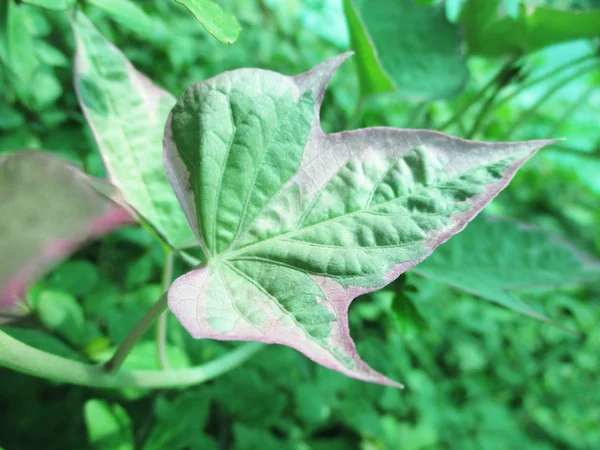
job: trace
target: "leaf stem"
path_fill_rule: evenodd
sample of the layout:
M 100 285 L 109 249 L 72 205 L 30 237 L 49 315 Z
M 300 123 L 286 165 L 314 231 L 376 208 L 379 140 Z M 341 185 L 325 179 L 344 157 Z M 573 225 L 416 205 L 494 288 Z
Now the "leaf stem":
M 471 139 L 475 134 L 479 128 L 483 120 L 487 115 L 489 111 L 492 107 L 498 95 L 502 89 L 504 85 L 498 84 L 492 93 L 484 103 L 480 110 L 470 130 L 466 135 L 466 139 Z
M 137 324 L 133 328 L 125 339 L 121 344 L 111 359 L 103 366 L 108 373 L 118 370 L 123 363 L 127 356 L 136 344 L 149 328 L 156 318 L 166 311 L 168 306 L 167 292 L 165 292 L 155 304 L 151 307 Z
M 163 389 L 183 387 L 202 383 L 219 376 L 242 364 L 260 350 L 265 345 L 254 342 L 245 344 L 219 358 L 200 366 L 184 369 L 164 371 L 120 371 L 116 373 L 107 373 L 102 366 L 86 364 L 47 353 L 29 346 L 17 340 L 0 330 L 0 366 L 23 373 L 34 376 L 77 385 L 99 388 L 132 388 Z
M 440 126 L 438 128 L 439 131 L 443 131 L 460 119 L 465 112 L 472 106 L 484 97 L 487 91 L 493 86 L 499 82 L 506 73 L 520 57 L 518 54 L 509 59 L 486 85 L 478 91 L 475 94 L 470 100 L 465 103 L 456 111 L 454 115 Z
M 507 140 L 511 138 L 514 133 L 522 124 L 527 122 L 528 118 L 539 109 L 540 106 L 544 103 L 552 96 L 571 82 L 588 72 L 592 68 L 598 67 L 597 63 L 590 66 L 587 66 L 573 73 L 569 76 L 560 80 L 551 86 L 531 107 L 526 110 L 515 120 L 513 124 L 506 133 L 504 139 Z
M 159 367 L 164 370 L 169 369 L 169 362 L 166 348 L 167 334 L 167 311 L 164 311 L 160 316 L 157 323 L 156 330 L 157 357 L 158 359 Z M 174 261 L 173 254 L 169 249 L 165 249 L 165 259 L 163 271 L 163 278 L 162 282 L 163 292 L 167 292 L 171 283 L 173 275 L 173 265 Z
M 584 56 L 560 66 L 555 69 L 545 73 L 527 82 L 522 83 L 512 92 L 498 101 L 494 106 L 494 110 L 506 103 L 527 89 L 535 85 L 553 77 L 563 72 L 572 67 L 588 60 L 596 58 L 596 54 L 592 53 Z

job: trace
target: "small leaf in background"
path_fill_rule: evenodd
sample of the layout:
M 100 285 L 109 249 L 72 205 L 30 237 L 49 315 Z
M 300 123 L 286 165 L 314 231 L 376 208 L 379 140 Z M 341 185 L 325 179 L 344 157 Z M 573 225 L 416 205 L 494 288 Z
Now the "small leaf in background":
M 156 417 L 156 422 L 149 436 L 143 445 L 142 450 L 183 450 L 187 449 L 204 450 L 217 449 L 218 445 L 213 438 L 204 433 L 210 414 L 210 396 L 205 389 L 183 392 L 170 401 L 161 396 L 156 399 L 154 408 Z
M 178 3 L 186 7 L 208 32 L 212 35 L 219 41 L 224 44 L 230 44 L 236 41 L 239 35 L 241 28 L 234 16 L 227 13 L 213 0 L 174 0 Z
M 99 280 L 98 268 L 91 262 L 83 260 L 75 260 L 66 262 L 57 267 L 43 284 L 45 288 L 60 290 L 67 292 L 75 296 L 84 296 L 92 293 L 96 291 Z
M 343 0 L 350 33 L 352 47 L 357 55 L 357 67 L 360 80 L 362 97 L 381 92 L 396 91 L 405 98 L 423 101 L 450 97 L 456 95 L 463 89 L 468 77 L 468 69 L 460 53 L 461 40 L 457 27 L 446 20 L 443 5 L 419 5 L 410 0 Z
M 295 77 L 257 69 L 235 70 L 190 86 L 174 106 L 165 130 L 165 164 L 171 182 L 207 256 L 207 266 L 177 278 L 168 292 L 169 306 L 193 337 L 227 340 L 254 340 L 291 346 L 322 365 L 358 379 L 393 386 L 399 385 L 370 368 L 357 354 L 348 329 L 347 310 L 354 297 L 379 289 L 419 262 L 463 227 L 507 185 L 519 166 L 550 141 L 488 143 L 467 141 L 428 131 L 372 128 L 326 135 L 320 128 L 319 112 L 326 85 L 338 66 L 349 56 L 345 53 Z
M 545 320 L 545 317 L 513 294 L 515 290 L 531 287 L 551 287 L 566 284 L 600 279 L 600 263 L 587 259 L 568 244 L 548 232 L 506 220 L 481 217 L 472 222 L 465 231 L 440 248 L 428 259 L 413 269 L 414 273 L 445 283 L 524 314 Z
M 25 3 L 41 7 L 52 10 L 62 10 L 70 8 L 75 5 L 77 0 L 21 0 Z
M 133 31 L 139 35 L 144 36 L 153 36 L 153 24 L 151 18 L 137 4 L 129 0 L 86 0 L 86 2 L 103 10 L 112 18 L 117 22 Z
M 532 52 L 551 45 L 574 40 L 600 37 L 600 10 L 582 11 L 569 11 L 519 2 L 517 15 L 509 15 L 501 5 L 502 0 L 467 0 L 463 7 L 459 21 L 464 28 L 469 51 L 471 53 L 490 57 L 494 57 Z
M 122 190 L 125 200 L 164 236 L 171 245 L 179 247 L 195 243 L 195 239 L 167 179 L 162 160 L 162 139 L 163 129 L 169 110 L 176 101 L 171 95 L 154 85 L 143 75 L 136 70 L 120 51 L 102 37 L 83 13 L 77 13 L 73 21 L 77 46 L 75 84 L 80 103 L 89 125 L 92 129 L 112 182 Z
M 40 320 L 47 328 L 62 336 L 71 343 L 76 345 L 81 344 L 81 339 L 83 335 L 85 321 L 82 307 L 73 296 L 66 292 L 46 290 L 42 292 L 39 296 L 36 307 Z
M 135 444 L 131 420 L 126 410 L 117 403 L 111 404 L 104 400 L 92 399 L 86 402 L 84 408 L 84 417 L 89 441 L 93 450 L 135 450 Z
M 151 280 L 155 267 L 152 254 L 150 252 L 143 255 L 130 263 L 125 272 L 125 286 L 128 291 L 142 286 Z
M 45 331 L 39 329 L 21 328 L 5 326 L 7 327 L 2 327 L 2 331 L 8 334 L 12 337 L 28 345 L 40 350 L 56 355 L 75 360 L 82 360 L 81 356 L 73 349 L 58 338 L 49 334 Z
M 131 215 L 108 197 L 118 195 L 113 186 L 102 181 L 89 177 L 74 167 L 60 160 L 42 153 L 25 151 L 0 158 L 0 254 L 11 256 L 0 260 L 0 309 L 9 310 L 24 299 L 26 288 L 43 275 L 54 265 L 72 253 L 90 239 L 97 237 L 132 221 Z M 101 194 L 98 189 L 104 190 L 107 195 Z

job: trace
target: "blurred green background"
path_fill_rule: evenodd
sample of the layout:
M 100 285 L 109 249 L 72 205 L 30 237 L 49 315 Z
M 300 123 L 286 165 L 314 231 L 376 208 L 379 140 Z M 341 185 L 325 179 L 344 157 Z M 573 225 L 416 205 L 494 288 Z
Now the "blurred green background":
M 364 449 L 600 449 L 600 285 L 573 285 L 550 290 L 526 289 L 518 296 L 574 333 L 519 314 L 408 272 L 403 285 L 413 309 L 400 323 L 377 298 L 357 299 L 350 311 L 351 330 L 361 355 L 375 369 L 408 385 L 404 391 L 359 382 L 318 366 L 288 347 L 269 346 L 241 367 L 213 381 L 180 391 L 96 390 L 53 383 L 0 369 L 0 446 L 6 450 L 53 449 L 237 449 Z M 533 33 L 518 34 L 519 1 L 473 0 L 440 2 L 420 0 L 421 7 L 436 7 L 456 28 L 469 73 L 468 80 L 443 99 L 430 100 L 403 90 L 362 97 L 356 56 L 345 63 L 335 76 L 322 104 L 322 123 L 326 132 L 369 126 L 440 129 L 457 136 L 493 141 L 561 137 L 568 139 L 541 152 L 523 167 L 510 186 L 485 210 L 488 214 L 517 219 L 555 232 L 596 257 L 600 256 L 600 63 L 598 47 L 599 29 L 592 24 L 588 39 L 576 39 L 581 16 L 564 25 L 544 19 L 541 26 L 550 36 L 567 35 L 563 43 L 546 42 Z M 210 36 L 184 8 L 170 0 L 136 1 L 153 25 L 149 28 L 83 1 L 83 9 L 105 36 L 116 44 L 140 71 L 176 96 L 190 83 L 241 67 L 259 67 L 294 75 L 351 47 L 341 0 L 250 0 L 221 2 L 225 10 L 234 14 L 243 29 L 237 42 L 227 47 Z M 114 233 L 81 250 L 29 290 L 38 305 L 67 308 L 72 326 L 59 328 L 34 316 L 9 331 L 17 338 L 48 351 L 84 361 L 103 361 L 161 293 L 162 247 L 145 229 L 130 227 Z M 3 61 L 0 76 L 0 153 L 29 148 L 50 150 L 80 164 L 90 175 L 105 176 L 101 159 L 76 99 L 72 80 L 73 40 L 66 13 L 23 4 L 18 7 L 22 28 L 6 25 L 0 33 L 17 33 L 23 50 L 11 65 Z M 207 362 L 237 345 L 227 343 L 192 340 L 173 317 L 169 317 L 169 359 L 175 368 Z M 124 365 L 131 369 L 158 369 L 152 332 L 147 335 Z M 558 10 L 590 14 L 600 7 L 599 1 L 526 1 L 526 7 L 543 4 Z M 490 23 L 464 24 L 467 12 L 480 13 L 487 8 L 513 21 L 486 36 Z M 441 84 L 449 74 L 439 71 L 435 75 Z M 534 37 L 541 46 L 531 48 Z M 495 77 L 496 83 L 481 91 Z

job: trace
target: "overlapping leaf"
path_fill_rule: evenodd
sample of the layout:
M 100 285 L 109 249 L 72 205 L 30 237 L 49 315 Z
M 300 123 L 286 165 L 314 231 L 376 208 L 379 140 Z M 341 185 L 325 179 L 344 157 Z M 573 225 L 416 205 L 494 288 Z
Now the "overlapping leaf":
M 569 283 L 600 279 L 600 263 L 587 259 L 568 244 L 547 232 L 505 220 L 486 218 L 478 218 L 472 222 L 464 232 L 441 247 L 430 257 L 414 269 L 416 273 L 456 287 L 524 314 L 538 318 L 545 319 L 541 314 L 514 295 L 514 291 L 523 288 L 541 286 L 551 287 Z
M 188 245 L 194 241 L 192 233 L 166 177 L 162 161 L 162 131 L 169 111 L 176 101 L 172 96 L 154 85 L 143 75 L 136 70 L 118 49 L 105 40 L 82 13 L 77 13 L 73 20 L 77 47 L 75 83 L 80 103 L 95 137 L 112 182 L 121 189 L 126 200 L 130 204 L 164 236 L 172 246 L 181 247 Z
M 468 70 L 460 54 L 460 41 L 458 29 L 446 19 L 445 14 L 441 5 L 419 5 L 411 0 L 344 0 L 344 7 L 351 39 L 352 46 L 358 57 L 357 65 L 363 96 L 381 92 L 398 91 L 402 96 L 417 100 L 427 100 L 443 98 L 458 94 L 466 82 L 468 75 Z
M 317 362 L 356 378 L 384 384 L 398 385 L 369 368 L 357 354 L 348 330 L 347 311 L 353 297 L 382 287 L 430 254 L 434 248 L 462 229 L 509 181 L 520 165 L 548 141 L 497 143 L 469 142 L 435 132 L 374 128 L 326 135 L 320 129 L 319 110 L 326 84 L 347 54 L 335 58 L 295 78 L 257 69 L 236 70 L 190 86 L 178 101 L 169 118 L 165 133 L 165 159 L 168 176 L 208 258 L 206 267 L 190 272 L 175 281 L 169 291 L 169 306 L 192 335 L 198 338 L 257 340 L 284 344 L 298 349 Z
M 0 310 L 8 311 L 16 307 L 24 297 L 26 287 L 41 276 L 56 263 L 73 252 L 89 239 L 96 237 L 133 220 L 129 213 L 109 198 L 117 193 L 113 186 L 96 179 L 92 179 L 68 164 L 44 154 L 29 152 L 21 152 L 0 158 L 0 254 L 4 256 L 0 261 Z
M 241 28 L 234 16 L 227 13 L 216 3 L 212 0 L 174 0 L 178 3 L 186 7 L 208 32 L 212 35 L 219 41 L 224 44 L 230 44 L 236 41 L 239 35 Z
M 582 11 L 572 11 L 556 9 L 544 6 L 530 5 L 523 3 L 519 4 L 517 17 L 513 17 L 507 14 L 501 6 L 501 0 L 480 1 L 476 0 L 468 0 L 461 11 L 460 22 L 464 26 L 465 36 L 470 52 L 486 56 L 499 56 L 511 54 L 529 53 L 551 45 L 574 40 L 600 37 L 600 10 Z

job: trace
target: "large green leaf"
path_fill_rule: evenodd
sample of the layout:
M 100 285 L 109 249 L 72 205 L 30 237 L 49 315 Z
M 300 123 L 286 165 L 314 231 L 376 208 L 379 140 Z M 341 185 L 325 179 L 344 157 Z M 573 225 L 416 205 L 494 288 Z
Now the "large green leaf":
M 344 0 L 344 6 L 350 33 L 352 46 L 358 57 L 357 63 L 362 95 L 366 96 L 371 94 L 396 90 L 404 97 L 417 100 L 428 100 L 448 97 L 458 94 L 466 82 L 468 75 L 468 70 L 460 54 L 460 40 L 457 28 L 447 20 L 442 5 L 419 5 L 410 0 Z
M 162 161 L 162 134 L 167 115 L 175 100 L 171 95 L 154 85 L 143 75 L 137 71 L 118 49 L 105 40 L 82 13 L 77 13 L 73 21 L 77 46 L 75 84 L 80 103 L 95 137 L 112 182 L 121 189 L 126 200 L 130 204 L 164 236 L 170 244 L 176 247 L 186 246 L 195 240 L 166 177 Z
M 502 0 L 468 0 L 461 11 L 460 22 L 464 27 L 469 52 L 486 56 L 500 56 L 508 54 L 529 53 L 551 45 L 573 40 L 600 37 L 600 10 L 582 11 L 569 11 L 521 3 L 516 17 L 508 14 L 501 4 Z
M 223 44 L 230 44 L 236 41 L 239 35 L 241 28 L 234 16 L 227 13 L 216 3 L 212 0 L 174 0 L 178 3 L 186 7 L 208 32 Z
M 100 188 L 105 194 L 117 194 L 113 187 L 101 181 L 88 177 L 77 169 L 48 155 L 31 152 L 22 152 L 0 158 L 0 250 L 0 305 L 0 309 L 4 311 L 12 309 L 22 301 L 27 286 L 47 272 L 53 265 L 73 252 L 89 239 L 107 232 L 119 226 L 132 221 L 131 215 L 99 191 Z
M 373 370 L 360 359 L 348 331 L 347 310 L 353 298 L 382 287 L 429 255 L 435 248 L 464 227 L 510 180 L 519 166 L 548 141 L 509 143 L 471 142 L 428 131 L 375 128 L 325 135 L 320 128 L 319 111 L 326 84 L 347 53 L 294 77 L 257 69 L 236 70 L 190 86 L 173 108 L 165 132 L 165 158 L 168 175 L 208 258 L 207 266 L 177 278 L 169 290 L 169 306 L 193 337 L 202 338 L 255 340 L 285 344 L 298 349 L 318 363 L 359 379 L 398 386 Z
M 545 319 L 541 314 L 514 295 L 514 291 L 530 287 L 548 287 L 600 278 L 600 263 L 585 258 L 568 244 L 547 232 L 510 221 L 480 217 L 473 221 L 464 232 L 441 247 L 429 258 L 412 270 L 416 273 L 456 287 L 524 314 L 538 318 Z

